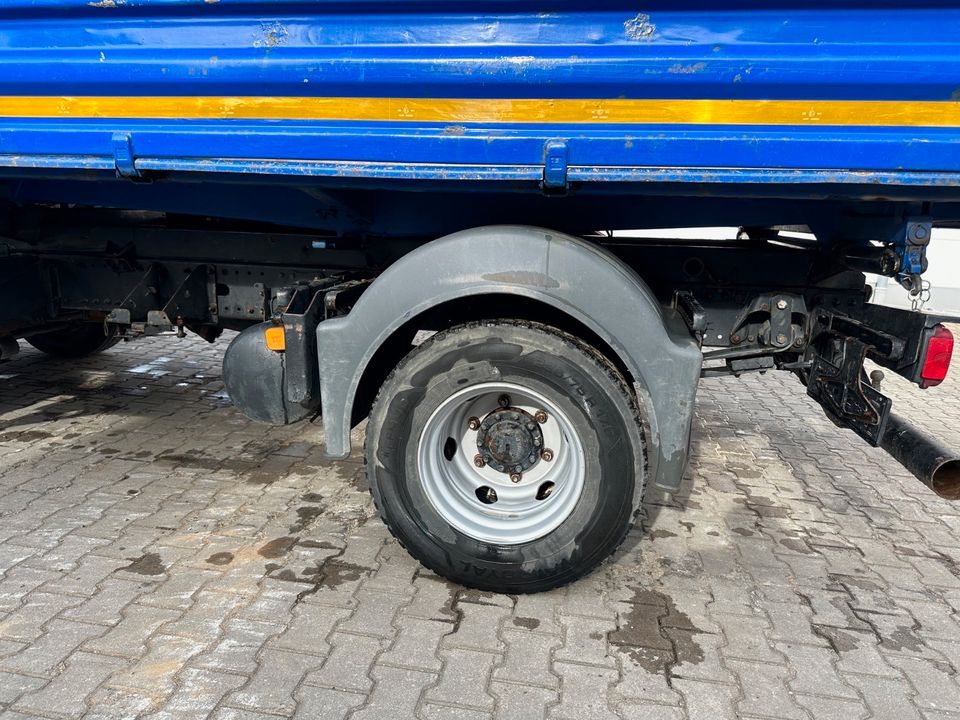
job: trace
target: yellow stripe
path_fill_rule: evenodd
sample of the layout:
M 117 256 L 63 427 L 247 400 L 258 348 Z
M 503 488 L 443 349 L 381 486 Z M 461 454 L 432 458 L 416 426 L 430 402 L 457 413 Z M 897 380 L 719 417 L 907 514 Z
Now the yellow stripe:
M 0 98 L 0 117 L 69 118 L 353 120 L 455 123 L 573 123 L 783 125 L 806 125 L 960 127 L 960 102 L 910 101 L 679 100 L 585 99 L 448 99 L 300 97 L 166 97 L 144 96 L 122 97 L 100 96 L 75 97 L 11 96 Z

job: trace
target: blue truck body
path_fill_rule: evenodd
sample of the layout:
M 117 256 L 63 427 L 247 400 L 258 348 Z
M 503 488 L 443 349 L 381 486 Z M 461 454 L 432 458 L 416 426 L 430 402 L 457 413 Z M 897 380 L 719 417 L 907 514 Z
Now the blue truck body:
M 960 178 L 960 9 L 953 3 L 854 2 L 682 2 L 620 3 L 438 2 L 344 2 L 139 0 L 10 0 L 0 3 L 0 163 L 5 176 L 91 178 L 90 172 L 122 175 L 202 173 L 296 182 L 297 178 L 377 180 L 389 187 L 485 181 L 522 189 L 581 187 L 590 192 L 639 192 L 653 184 L 688 184 L 683 194 L 711 194 L 717 185 L 740 185 L 737 195 L 757 194 L 756 185 L 776 185 L 778 194 L 821 198 L 825 192 L 863 198 L 892 193 L 911 198 L 951 198 Z M 60 184 L 66 200 L 91 193 Z M 56 188 L 36 186 L 37 196 L 54 196 Z

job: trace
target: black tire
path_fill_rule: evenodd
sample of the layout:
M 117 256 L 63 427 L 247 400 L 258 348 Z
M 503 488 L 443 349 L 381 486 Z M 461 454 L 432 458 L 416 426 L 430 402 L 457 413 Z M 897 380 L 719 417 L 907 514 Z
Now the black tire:
M 425 566 L 447 578 L 472 588 L 513 593 L 539 592 L 563 585 L 586 575 L 620 546 L 632 525 L 640 505 L 646 474 L 644 443 L 636 401 L 622 375 L 599 352 L 573 336 L 544 325 L 518 321 L 484 321 L 439 332 L 411 352 L 385 381 L 369 417 L 365 453 L 370 489 L 385 524 L 411 554 Z M 426 420 L 452 393 L 474 384 L 501 380 L 537 389 L 565 411 L 580 437 L 585 465 L 583 490 L 572 511 L 555 530 L 523 544 L 493 544 L 474 539 L 445 522 L 423 490 L 417 460 L 419 439 Z
M 27 337 L 25 341 L 35 348 L 49 355 L 60 358 L 71 359 L 79 358 L 104 351 L 117 344 L 120 339 L 112 326 L 106 329 L 103 323 L 78 323 L 71 326 L 45 333 Z

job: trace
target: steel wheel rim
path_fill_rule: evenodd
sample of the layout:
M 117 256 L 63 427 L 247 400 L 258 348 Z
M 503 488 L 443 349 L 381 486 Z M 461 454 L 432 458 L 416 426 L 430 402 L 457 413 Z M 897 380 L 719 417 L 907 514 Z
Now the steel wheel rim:
M 514 383 L 498 382 L 480 384 L 465 388 L 448 397 L 429 417 L 420 436 L 417 452 L 418 473 L 423 490 L 432 507 L 448 524 L 469 537 L 492 544 L 513 545 L 534 541 L 556 530 L 572 513 L 582 494 L 585 483 L 585 463 L 582 443 L 566 413 L 542 393 Z M 540 456 L 533 466 L 525 469 L 519 482 L 511 480 L 511 473 L 476 464 L 477 438 L 484 431 L 469 427 L 471 418 L 483 420 L 501 408 L 500 400 L 505 394 L 510 400 L 508 410 L 516 409 L 533 417 L 541 410 L 547 417 L 537 427 L 543 439 Z M 496 501 L 490 502 L 489 488 L 495 492 Z M 542 451 L 552 451 L 549 461 Z

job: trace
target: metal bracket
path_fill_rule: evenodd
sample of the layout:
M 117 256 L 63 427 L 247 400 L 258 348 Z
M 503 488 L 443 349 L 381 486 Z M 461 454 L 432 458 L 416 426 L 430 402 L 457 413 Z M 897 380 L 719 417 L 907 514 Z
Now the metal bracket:
M 701 345 L 703 340 L 703 335 L 707 327 L 706 312 L 702 305 L 698 302 L 692 292 L 686 290 L 676 291 L 674 298 L 674 307 L 687 325 L 698 341 Z
M 111 140 L 116 172 L 119 177 L 134 179 L 140 178 L 141 176 L 135 165 L 135 160 L 132 145 L 132 138 L 128 133 L 114 133 Z
M 803 321 L 795 322 L 795 315 L 805 318 L 808 312 L 804 298 L 800 295 L 784 293 L 759 295 L 741 311 L 733 324 L 730 334 L 731 344 L 735 346 L 754 343 L 773 348 L 777 351 L 783 351 L 803 345 Z
M 568 172 L 567 155 L 567 145 L 565 140 L 550 140 L 545 143 L 544 150 L 544 170 L 542 186 L 545 193 L 554 194 L 561 194 L 565 192 L 568 186 L 567 176 Z
M 927 270 L 926 250 L 931 238 L 932 224 L 930 218 L 921 217 L 907 219 L 894 241 L 894 247 L 900 259 L 900 267 L 897 277 L 898 282 L 914 296 L 921 292 L 921 274 Z
M 808 378 L 807 393 L 820 403 L 829 417 L 838 425 L 851 428 L 874 446 L 880 445 L 892 404 L 891 400 L 877 391 L 864 381 L 863 365 L 868 346 L 856 338 L 848 337 L 843 339 L 836 365 L 819 355 L 815 358 Z

